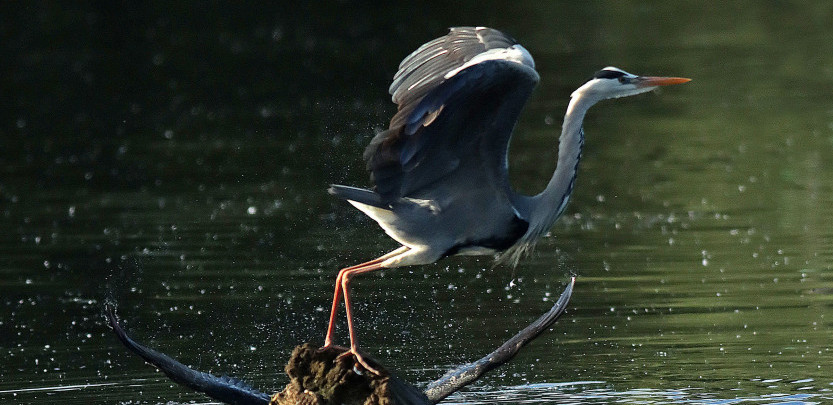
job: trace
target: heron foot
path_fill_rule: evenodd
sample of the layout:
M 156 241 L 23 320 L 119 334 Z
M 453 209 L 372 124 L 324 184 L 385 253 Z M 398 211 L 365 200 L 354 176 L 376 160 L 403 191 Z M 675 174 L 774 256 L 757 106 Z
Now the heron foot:
M 326 343 L 325 345 L 317 349 L 317 352 L 321 353 L 330 350 L 334 350 L 339 352 L 343 354 L 345 352 L 349 352 L 349 349 L 346 347 L 337 345 L 330 343 Z
M 345 358 L 349 357 L 353 357 L 354 361 L 364 369 L 369 372 L 377 376 L 382 376 L 383 374 L 380 370 L 370 365 L 369 361 L 364 358 L 366 357 L 357 350 L 359 349 L 351 349 L 344 352 L 337 356 L 334 362 L 338 362 Z
M 362 354 L 356 349 L 350 349 L 346 347 L 332 344 L 326 344 L 316 350 L 320 353 L 331 350 L 339 352 L 333 361 L 334 363 L 342 361 L 350 357 L 364 369 L 377 376 L 381 376 L 384 374 L 378 369 L 370 364 L 373 361 L 368 361 L 363 354 Z

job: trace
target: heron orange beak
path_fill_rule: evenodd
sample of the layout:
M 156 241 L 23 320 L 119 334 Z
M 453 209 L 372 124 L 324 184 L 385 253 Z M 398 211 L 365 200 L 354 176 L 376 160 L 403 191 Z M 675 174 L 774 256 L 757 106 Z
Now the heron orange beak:
M 637 85 L 640 87 L 648 87 L 673 85 L 685 83 L 690 81 L 693 79 L 678 77 L 665 77 L 643 76 L 638 77 Z

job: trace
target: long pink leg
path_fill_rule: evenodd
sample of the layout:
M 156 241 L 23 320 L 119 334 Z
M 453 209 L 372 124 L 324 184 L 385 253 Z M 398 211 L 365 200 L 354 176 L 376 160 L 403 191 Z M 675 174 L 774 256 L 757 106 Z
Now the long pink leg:
M 345 272 L 351 270 L 367 265 L 378 263 L 379 259 L 374 259 L 374 260 L 357 265 L 341 269 L 336 279 L 335 288 L 328 327 L 323 348 L 327 348 L 332 346 L 335 329 L 335 324 L 339 302 L 341 298 L 342 288 L 341 281 Z
M 337 312 L 339 302 L 340 302 L 342 290 L 342 280 L 345 273 L 357 269 L 367 266 L 376 264 L 388 259 L 389 258 L 405 252 L 409 249 L 403 246 L 391 252 L 373 260 L 345 268 L 340 270 L 336 279 L 335 288 L 328 327 L 323 348 L 332 347 L 335 328 L 335 323 Z
M 383 268 L 380 263 L 377 263 L 348 270 L 343 272 L 341 279 L 342 291 L 343 291 L 347 318 L 350 341 L 350 351 L 355 357 L 358 362 L 367 370 L 379 376 L 380 372 L 374 368 L 364 359 L 363 355 L 359 352 L 358 341 L 354 326 L 352 302 L 349 291 L 349 283 L 352 277 L 361 274 Z

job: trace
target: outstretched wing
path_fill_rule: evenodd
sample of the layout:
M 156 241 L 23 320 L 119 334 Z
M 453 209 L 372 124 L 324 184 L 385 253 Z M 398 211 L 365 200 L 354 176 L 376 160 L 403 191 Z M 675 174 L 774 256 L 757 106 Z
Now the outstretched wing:
M 399 107 L 391 122 L 389 129 L 378 134 L 366 149 L 364 156 L 377 192 L 386 203 L 401 197 L 431 197 L 429 186 L 454 174 L 464 172 L 470 182 L 491 182 L 487 186 L 508 187 L 506 154 L 511 133 L 522 108 L 539 79 L 530 54 L 512 38 L 496 30 L 482 27 L 455 27 L 448 34 L 423 45 L 402 61 L 389 89 L 392 99 Z

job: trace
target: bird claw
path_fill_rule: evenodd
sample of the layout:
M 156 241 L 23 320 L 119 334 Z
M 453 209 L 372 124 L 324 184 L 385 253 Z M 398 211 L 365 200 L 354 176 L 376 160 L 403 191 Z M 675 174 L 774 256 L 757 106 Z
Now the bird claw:
M 369 361 L 365 360 L 364 355 L 359 353 L 358 349 L 349 349 L 345 347 L 332 344 L 325 345 L 317 349 L 319 353 L 330 350 L 334 350 L 340 352 L 333 361 L 335 363 L 340 362 L 349 357 L 352 357 L 356 364 L 365 370 L 377 376 L 382 376 L 383 374 L 380 370 L 370 365 Z M 357 369 L 356 371 L 360 373 Z
M 356 363 L 354 367 L 357 365 L 374 375 L 378 376 L 382 376 L 383 374 L 381 371 L 371 366 L 369 362 L 365 359 L 363 355 L 356 350 L 351 349 L 344 352 L 339 355 L 335 358 L 334 362 L 338 362 L 345 358 L 349 357 L 353 357 Z
M 349 352 L 349 349 L 343 346 L 336 345 L 332 344 L 326 344 L 316 350 L 320 353 L 323 352 L 330 350 L 334 350 L 340 352 Z

